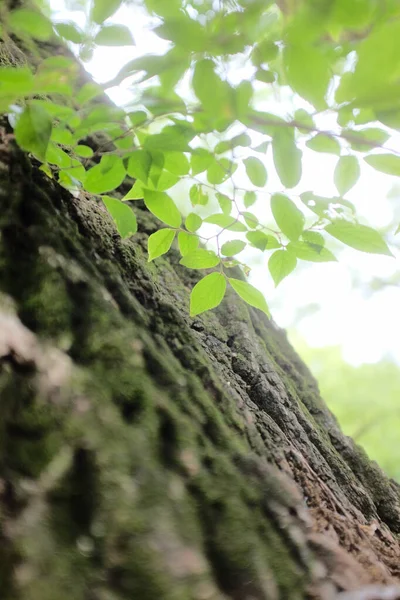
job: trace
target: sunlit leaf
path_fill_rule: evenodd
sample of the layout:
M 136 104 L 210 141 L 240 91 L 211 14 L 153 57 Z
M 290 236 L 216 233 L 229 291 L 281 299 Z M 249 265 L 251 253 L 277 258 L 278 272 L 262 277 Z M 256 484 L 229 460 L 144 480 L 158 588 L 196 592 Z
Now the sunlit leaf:
M 374 155 L 371 155 L 364 158 L 365 162 L 377 170 L 387 174 L 396 176 L 400 176 L 400 156 L 392 154 L 378 154 Z
M 131 208 L 126 204 L 115 198 L 107 196 L 102 196 L 102 199 L 107 209 L 116 225 L 118 232 L 122 238 L 126 238 L 135 234 L 137 230 L 137 223 L 135 214 Z
M 325 230 L 330 234 L 345 244 L 351 247 L 364 252 L 393 256 L 382 236 L 375 230 L 369 227 L 340 219 L 333 222 L 325 227 Z
M 298 258 L 302 260 L 313 262 L 327 262 L 336 261 L 335 256 L 327 249 L 323 245 L 316 243 L 308 241 L 299 241 L 295 242 L 291 242 L 288 246 L 288 249 Z
M 181 224 L 181 214 L 173 201 L 165 192 L 153 191 L 144 188 L 144 201 L 147 208 L 151 212 L 159 219 L 171 227 L 179 228 Z
M 31 37 L 41 41 L 46 41 L 50 39 L 53 34 L 52 26 L 49 20 L 44 15 L 39 12 L 28 9 L 22 8 L 8 13 L 7 23 L 9 28 L 16 33 Z
M 150 235 L 148 239 L 148 246 L 149 262 L 162 255 L 168 252 L 173 242 L 176 233 L 173 229 L 163 228 Z
M 122 4 L 122 0 L 93 0 L 93 4 L 91 14 L 92 20 L 101 25 L 106 19 L 114 14 Z
M 307 140 L 306 146 L 311 149 L 317 152 L 337 154 L 338 156 L 340 153 L 340 145 L 336 138 L 320 133 L 318 134 L 308 141 Z
M 283 249 L 281 250 L 276 250 L 270 257 L 268 263 L 268 268 L 276 286 L 288 275 L 294 270 L 297 264 L 297 260 L 295 254 Z
M 204 219 L 204 222 L 214 224 L 231 231 L 242 232 L 247 231 L 247 227 L 237 219 L 229 215 L 217 213 L 209 216 Z
M 246 191 L 244 195 L 244 204 L 246 208 L 248 208 L 253 205 L 256 201 L 257 200 L 257 196 L 255 192 L 251 191 Z
M 180 264 L 189 268 L 194 269 L 205 269 L 214 267 L 218 265 L 220 261 L 219 257 L 213 251 L 202 249 L 197 249 L 186 254 L 180 261 Z
M 108 192 L 116 189 L 124 181 L 126 174 L 125 168 L 122 159 L 114 155 L 104 155 L 99 164 L 93 167 L 87 172 L 87 176 L 85 182 L 85 188 L 89 193 L 99 194 Z
M 127 26 L 119 24 L 112 24 L 108 25 L 104 25 L 97 34 L 94 41 L 97 45 L 108 46 L 125 46 L 134 45 L 135 42 L 131 33 Z
M 326 57 L 322 54 L 321 49 L 308 43 L 293 45 L 288 44 L 283 53 L 283 59 L 285 72 L 289 85 L 304 98 L 313 104 L 318 108 L 324 108 L 326 105 L 325 97 L 331 76 L 330 65 Z
M 46 154 L 52 131 L 52 119 L 47 112 L 40 105 L 33 102 L 27 104 L 19 117 L 15 127 L 15 134 L 16 140 L 20 147 L 25 150 L 32 153 L 44 163 Z
M 266 234 L 260 231 L 247 232 L 246 236 L 250 243 L 250 245 L 262 251 L 278 248 L 282 246 L 279 242 L 274 236 Z
M 243 160 L 247 175 L 253 185 L 260 187 L 262 187 L 266 184 L 267 180 L 267 173 L 266 169 L 264 165 L 258 158 L 254 157 L 249 157 Z
M 302 153 L 297 147 L 294 136 L 294 128 L 276 128 L 272 142 L 274 164 L 279 177 L 283 185 L 288 188 L 293 188 L 298 184 L 301 178 L 302 168 L 301 160 L 302 158 Z
M 285 235 L 292 241 L 296 241 L 299 237 L 303 230 L 305 221 L 304 215 L 288 197 L 282 194 L 274 194 L 271 199 L 271 209 L 275 220 L 278 226 Z
M 221 249 L 221 253 L 225 256 L 229 257 L 230 256 L 234 256 L 242 251 L 246 246 L 246 242 L 245 242 L 241 240 L 233 240 L 226 242 L 222 245 Z
M 193 251 L 197 249 L 200 241 L 197 235 L 193 235 L 187 232 L 181 231 L 178 235 L 178 243 L 180 252 L 182 256 L 184 256 Z
M 221 302 L 225 294 L 226 288 L 226 280 L 223 274 L 215 272 L 207 275 L 196 284 L 193 289 L 190 296 L 190 316 L 195 316 L 218 306 Z
M 334 173 L 334 182 L 339 194 L 344 195 L 355 185 L 359 178 L 360 174 L 360 168 L 358 160 L 355 156 L 341 156 L 338 161 Z
M 232 287 L 239 296 L 242 299 L 248 304 L 260 310 L 270 317 L 269 309 L 266 301 L 262 293 L 253 286 L 247 282 L 243 281 L 233 278 L 229 278 L 229 282 Z

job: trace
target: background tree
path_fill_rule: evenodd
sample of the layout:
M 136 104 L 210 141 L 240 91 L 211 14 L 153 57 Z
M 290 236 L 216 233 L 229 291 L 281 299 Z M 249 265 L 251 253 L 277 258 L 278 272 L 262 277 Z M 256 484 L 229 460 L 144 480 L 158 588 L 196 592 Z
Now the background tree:
M 322 401 L 312 376 L 288 344 L 285 335 L 259 309 L 246 306 L 237 296 L 268 313 L 264 299 L 244 279 L 231 255 L 191 245 L 198 222 L 193 215 L 181 230 L 180 215 L 166 190 L 174 170 L 206 160 L 208 181 L 214 187 L 234 171 L 234 161 L 189 145 L 202 136 L 227 131 L 239 120 L 271 137 L 276 168 L 288 189 L 298 176 L 300 151 L 293 133 L 313 126 L 260 113 L 251 107 L 248 85 L 234 87 L 218 75 L 209 56 L 229 42 L 228 55 L 245 50 L 255 29 L 277 16 L 274 61 L 282 32 L 295 61 L 308 47 L 298 38 L 300 25 L 310 27 L 316 50 L 308 55 L 316 73 L 321 73 L 318 49 L 332 57 L 337 30 L 325 35 L 319 19 L 313 21 L 307 7 L 291 14 L 289 24 L 282 24 L 276 7 L 259 3 L 221 4 L 224 20 L 215 8 L 215 23 L 233 23 L 227 42 L 213 26 L 206 27 L 181 10 L 181 2 L 147 2 L 147 6 L 164 18 L 161 33 L 175 38 L 180 73 L 184 55 L 194 59 L 194 88 L 203 108 L 187 112 L 171 89 L 178 73 L 168 73 L 158 91 L 144 92 L 153 116 L 130 113 L 129 120 L 105 98 L 68 53 L 47 18 L 14 1 L 2 6 L 1 80 L 2 124 L 0 144 L 1 378 L 1 589 L 5 600 L 96 599 L 200 599 L 358 598 L 352 591 L 375 582 L 383 586 L 361 591 L 361 598 L 398 597 L 400 512 L 399 488 L 344 435 Z M 290 197 L 281 193 L 272 199 L 279 251 L 293 258 L 296 252 L 328 256 L 319 232 L 304 230 L 306 219 Z M 331 217 L 329 205 L 339 203 L 313 197 L 314 206 L 324 206 L 317 225 L 361 249 L 390 253 L 382 235 L 352 218 Z M 221 218 L 208 221 L 226 230 L 240 223 L 249 243 L 271 242 L 263 226 L 252 228 L 240 205 L 252 190 L 244 190 L 232 215 L 235 197 L 219 198 Z M 95 2 L 92 12 L 93 29 L 83 34 L 82 47 L 90 49 L 90 34 L 99 41 L 128 40 L 126 31 L 102 24 L 112 3 Z M 251 154 L 240 160 L 254 185 L 265 184 L 265 166 Z M 396 21 L 395 5 L 387 3 L 380 26 L 391 28 Z M 145 130 L 159 113 L 171 121 L 159 131 Z M 303 60 L 290 83 L 303 94 Z M 221 269 L 206 272 L 214 285 L 202 287 L 198 268 Z M 56 28 L 67 40 L 81 33 L 64 25 Z M 359 92 L 350 85 L 342 102 L 357 102 Z M 309 100 L 323 103 L 321 79 Z M 171 58 L 149 64 L 161 75 Z M 166 241 L 170 231 L 179 233 L 178 246 Z M 223 304 L 208 313 L 222 298 L 227 276 L 230 281 Z M 190 196 L 204 199 L 203 183 Z M 132 209 L 125 201 L 144 196 Z M 317 133 L 330 143 L 338 136 Z M 364 27 L 377 18 L 372 10 Z

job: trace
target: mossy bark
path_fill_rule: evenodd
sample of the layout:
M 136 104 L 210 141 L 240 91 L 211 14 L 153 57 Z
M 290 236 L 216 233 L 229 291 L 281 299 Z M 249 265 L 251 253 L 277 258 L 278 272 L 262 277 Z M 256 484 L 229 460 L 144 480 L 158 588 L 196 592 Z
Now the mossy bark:
M 287 342 L 284 332 L 230 294 L 219 309 L 192 320 L 188 314 L 188 295 L 199 275 L 180 266 L 176 250 L 149 265 L 146 253 L 146 237 L 158 227 L 153 217 L 135 202 L 140 232 L 130 240 L 121 241 L 108 215 L 95 200 L 72 197 L 17 148 L 5 126 L 0 131 L 0 588 L 2 600 L 227 600 L 334 599 L 341 592 L 374 583 L 391 586 L 400 581 L 400 489 L 343 434 L 320 397 L 315 380 Z

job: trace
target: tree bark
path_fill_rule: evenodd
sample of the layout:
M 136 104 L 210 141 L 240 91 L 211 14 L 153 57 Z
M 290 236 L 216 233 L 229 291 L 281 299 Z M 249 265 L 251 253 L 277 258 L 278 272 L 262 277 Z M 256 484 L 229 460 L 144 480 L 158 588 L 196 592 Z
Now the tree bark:
M 3 600 L 293 600 L 308 599 L 379 600 L 400 598 L 400 489 L 342 431 L 320 397 L 315 380 L 289 344 L 284 332 L 231 294 L 218 309 L 191 320 L 188 314 L 188 296 L 199 275 L 180 266 L 177 249 L 153 263 L 147 263 L 146 240 L 158 225 L 139 203 L 134 203 L 140 230 L 133 239 L 121 241 L 108 215 L 94 199 L 76 198 L 39 170 L 37 164 L 17 148 L 6 124 L 0 129 L 0 446 L 0 587 Z

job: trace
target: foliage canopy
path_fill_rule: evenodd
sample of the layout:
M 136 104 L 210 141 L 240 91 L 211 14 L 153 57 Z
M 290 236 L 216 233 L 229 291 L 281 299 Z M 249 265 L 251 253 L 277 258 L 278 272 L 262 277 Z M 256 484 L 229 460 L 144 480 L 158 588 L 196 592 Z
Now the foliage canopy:
M 75 193 L 96 195 L 103 201 L 122 237 L 132 236 L 137 230 L 135 215 L 128 201 L 144 200 L 146 207 L 160 220 L 160 229 L 149 238 L 149 261 L 166 254 L 177 237 L 182 266 L 193 269 L 216 269 L 193 288 L 190 304 L 192 316 L 213 308 L 222 301 L 228 283 L 245 301 L 269 314 L 264 297 L 250 284 L 231 276 L 233 266 L 249 271 L 237 256 L 248 246 L 268 255 L 268 268 L 276 285 L 294 271 L 299 261 L 323 262 L 337 260 L 328 246 L 331 237 L 359 251 L 392 256 L 383 234 L 360 220 L 346 195 L 358 181 L 363 168 L 372 168 L 389 175 L 400 176 L 400 155 L 392 143 L 400 126 L 399 88 L 400 12 L 398 0 L 315 0 L 311 1 L 223 0 L 136 0 L 154 22 L 154 33 L 169 44 L 165 55 L 147 54 L 123 64 L 115 78 L 106 84 L 82 83 L 77 61 L 65 56 L 50 56 L 33 69 L 22 59 L 17 67 L 3 62 L 0 68 L 0 111 L 7 114 L 19 145 L 42 163 L 42 171 Z M 1 45 L 7 48 L 14 35 L 25 41 L 25 45 L 62 40 L 86 61 L 96 46 L 124 46 L 136 43 L 128 26 L 117 21 L 124 0 L 69 0 L 69 6 L 86 14 L 83 29 L 71 21 L 57 22 L 38 9 L 1 10 Z M 338 157 L 332 177 L 338 192 L 334 197 L 322 197 L 302 187 L 302 156 L 305 149 Z M 104 91 L 132 78 L 136 101 L 123 108 L 99 102 Z M 189 185 L 183 220 L 174 195 L 181 181 Z M 268 190 L 271 171 L 278 176 L 282 186 L 278 193 Z M 95 147 L 91 141 L 101 132 L 108 140 Z M 260 221 L 263 207 L 273 215 L 267 223 Z M 203 247 L 213 240 L 213 250 Z M 210 224 L 214 233 L 207 237 Z

